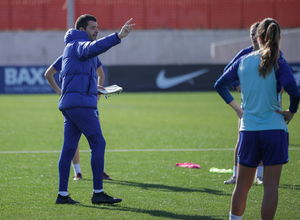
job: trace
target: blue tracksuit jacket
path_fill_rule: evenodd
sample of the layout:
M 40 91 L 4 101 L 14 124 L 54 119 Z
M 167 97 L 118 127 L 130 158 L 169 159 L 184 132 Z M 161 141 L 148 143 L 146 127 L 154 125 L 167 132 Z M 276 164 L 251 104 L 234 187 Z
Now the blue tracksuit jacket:
M 110 35 L 101 39 L 93 41 L 90 41 L 86 32 L 74 29 L 70 29 L 65 33 L 64 41 L 66 45 L 62 57 L 62 68 L 60 76 L 60 80 L 62 83 L 62 93 L 60 98 L 58 108 L 62 111 L 73 108 L 97 108 L 97 82 L 98 76 L 96 72 L 97 66 L 97 56 L 102 53 L 121 42 L 116 33 Z

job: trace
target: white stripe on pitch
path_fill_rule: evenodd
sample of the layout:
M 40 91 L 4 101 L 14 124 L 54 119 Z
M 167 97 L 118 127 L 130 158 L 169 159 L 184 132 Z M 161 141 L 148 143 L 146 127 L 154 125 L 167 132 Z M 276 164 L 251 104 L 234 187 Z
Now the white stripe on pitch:
M 115 150 L 107 150 L 104 152 L 150 152 L 171 151 L 232 151 L 235 149 L 229 148 L 220 148 L 216 149 L 127 149 L 121 150 L 123 149 Z M 0 154 L 10 154 L 27 153 L 59 153 L 62 151 L 0 151 Z M 300 150 L 300 148 L 289 148 L 289 150 Z M 80 152 L 90 152 L 90 150 L 80 150 Z

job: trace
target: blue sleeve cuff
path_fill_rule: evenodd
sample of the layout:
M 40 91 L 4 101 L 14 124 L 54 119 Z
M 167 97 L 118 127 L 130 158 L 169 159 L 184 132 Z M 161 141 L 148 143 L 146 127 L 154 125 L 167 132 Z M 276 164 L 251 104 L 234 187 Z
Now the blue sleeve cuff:
M 231 88 L 236 89 L 236 87 L 240 85 L 238 81 L 236 81 L 230 85 L 233 87 Z
M 300 96 L 299 90 L 297 86 L 295 81 L 291 82 L 289 82 L 284 88 L 287 93 L 289 94 L 290 98 L 290 102 L 289 111 L 292 113 L 296 113 L 298 108 Z
M 117 31 L 115 34 L 119 41 L 121 41 L 121 39 L 119 37 Z
M 214 86 L 214 87 L 219 94 L 224 100 L 227 104 L 234 100 L 234 99 L 230 93 L 228 87 L 230 84 L 230 82 L 223 74 L 217 81 Z

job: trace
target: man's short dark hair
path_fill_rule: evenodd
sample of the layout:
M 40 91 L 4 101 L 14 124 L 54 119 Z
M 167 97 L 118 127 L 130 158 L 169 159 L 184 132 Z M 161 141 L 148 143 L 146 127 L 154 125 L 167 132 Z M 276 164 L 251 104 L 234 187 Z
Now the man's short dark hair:
M 86 28 L 88 25 L 88 21 L 93 21 L 97 22 L 96 16 L 95 18 L 94 16 L 87 14 L 83 14 L 85 15 L 81 15 L 80 18 L 79 16 L 75 23 L 75 27 L 78 31 L 80 28 L 80 27 L 84 28 L 85 31 L 86 29 Z

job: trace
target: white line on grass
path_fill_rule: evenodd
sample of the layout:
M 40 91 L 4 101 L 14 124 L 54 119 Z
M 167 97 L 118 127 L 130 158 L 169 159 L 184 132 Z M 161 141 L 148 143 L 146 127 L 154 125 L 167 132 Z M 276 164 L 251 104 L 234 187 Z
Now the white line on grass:
M 229 148 L 219 148 L 215 149 L 127 149 L 121 150 L 123 149 L 115 150 L 106 150 L 106 152 L 151 152 L 170 151 L 232 151 L 235 149 Z M 10 154 L 27 153 L 59 153 L 62 151 L 0 151 L 0 154 Z M 289 148 L 289 150 L 300 150 L 300 148 Z M 90 150 L 80 150 L 80 152 L 90 152 Z

